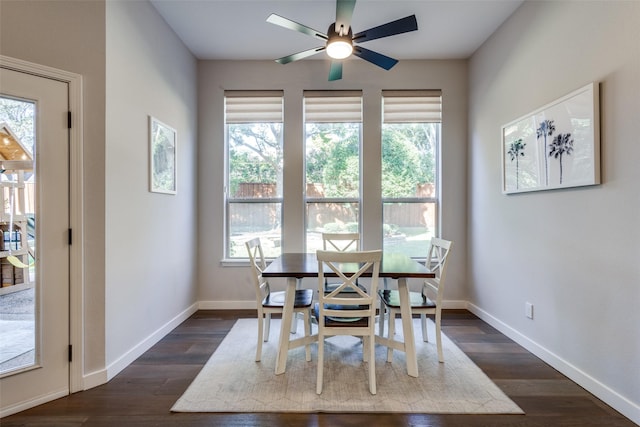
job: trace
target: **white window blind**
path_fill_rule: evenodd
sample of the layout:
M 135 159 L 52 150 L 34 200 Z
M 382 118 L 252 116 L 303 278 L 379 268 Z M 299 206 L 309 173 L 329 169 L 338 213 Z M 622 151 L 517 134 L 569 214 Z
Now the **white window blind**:
M 308 123 L 355 123 L 362 122 L 362 93 L 359 91 L 304 91 L 304 120 Z
M 383 101 L 383 123 L 440 123 L 442 120 L 442 110 L 441 91 L 437 90 L 389 90 L 382 91 Z
M 283 122 L 283 91 L 225 91 L 225 122 L 229 124 L 252 123 L 260 122 L 265 123 Z

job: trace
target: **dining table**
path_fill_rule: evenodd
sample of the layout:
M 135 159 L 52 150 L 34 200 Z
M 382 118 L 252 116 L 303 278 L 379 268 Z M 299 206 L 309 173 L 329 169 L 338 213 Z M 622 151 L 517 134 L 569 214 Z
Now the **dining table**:
M 307 336 L 291 340 L 289 334 L 293 322 L 295 291 L 301 279 L 318 277 L 318 261 L 315 253 L 295 253 L 285 252 L 273 260 L 262 272 L 263 278 L 286 278 L 285 300 L 283 309 L 275 371 L 276 376 L 285 373 L 288 354 L 290 349 L 306 345 L 317 341 L 317 335 Z M 408 284 L 408 279 L 415 278 L 423 279 L 435 277 L 435 273 L 416 260 L 402 253 L 383 252 L 379 273 L 379 277 L 384 279 L 389 278 L 397 280 L 397 284 L 400 300 L 403 335 L 404 339 L 400 342 L 392 337 L 385 337 L 380 334 L 376 336 L 376 343 L 404 352 L 406 356 L 407 375 L 418 378 L 418 371 Z M 371 271 L 367 271 L 360 277 L 371 277 Z M 382 312 L 379 321 L 384 322 Z M 349 266 L 343 266 L 348 272 Z

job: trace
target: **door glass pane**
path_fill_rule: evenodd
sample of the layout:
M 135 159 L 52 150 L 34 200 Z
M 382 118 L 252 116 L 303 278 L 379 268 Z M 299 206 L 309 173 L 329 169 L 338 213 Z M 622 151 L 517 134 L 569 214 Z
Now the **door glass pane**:
M 34 161 L 36 108 L 33 102 L 9 98 L 0 96 L 0 189 L 2 193 L 3 204 L 0 215 L 0 377 L 35 365 L 37 351 L 36 347 L 35 272 L 34 264 L 35 248 L 35 174 Z

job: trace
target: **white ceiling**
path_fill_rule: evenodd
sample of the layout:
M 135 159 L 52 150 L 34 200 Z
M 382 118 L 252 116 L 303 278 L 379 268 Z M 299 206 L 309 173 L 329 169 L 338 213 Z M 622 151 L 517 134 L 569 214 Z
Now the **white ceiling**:
M 237 60 L 259 60 L 274 59 L 323 45 L 321 41 L 301 33 L 267 23 L 266 19 L 272 12 L 324 33 L 335 20 L 335 0 L 150 0 L 154 6 L 194 55 L 200 59 Z M 398 35 L 363 43 L 363 47 L 397 59 L 453 59 L 468 58 L 517 8 L 524 0 L 357 0 L 352 20 L 352 26 L 354 33 L 414 14 L 418 23 L 418 31 Z M 318 54 L 309 59 L 322 59 L 326 55 Z

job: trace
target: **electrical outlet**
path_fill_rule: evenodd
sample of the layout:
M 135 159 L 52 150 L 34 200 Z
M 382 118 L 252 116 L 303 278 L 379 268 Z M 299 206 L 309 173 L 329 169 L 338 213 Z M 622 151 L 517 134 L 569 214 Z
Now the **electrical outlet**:
M 533 304 L 526 302 L 525 305 L 525 314 L 527 318 L 532 319 L 533 319 Z

